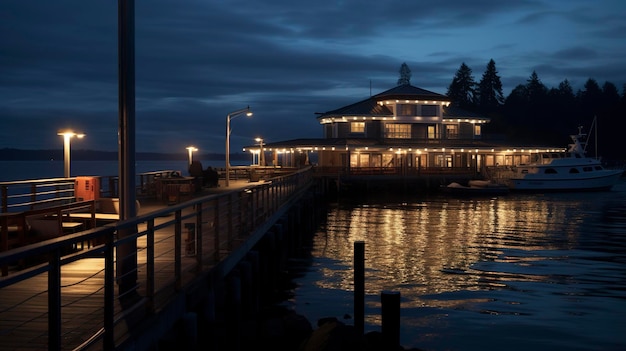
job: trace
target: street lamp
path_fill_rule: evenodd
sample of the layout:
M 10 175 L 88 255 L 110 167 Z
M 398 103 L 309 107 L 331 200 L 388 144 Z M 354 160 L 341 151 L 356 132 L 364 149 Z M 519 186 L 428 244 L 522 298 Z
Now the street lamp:
M 252 116 L 252 112 L 250 110 L 249 105 L 247 108 L 238 110 L 230 113 L 227 115 L 226 134 L 226 165 L 225 170 L 226 174 L 225 179 L 225 186 L 228 187 L 229 185 L 230 161 L 230 136 L 231 132 L 230 121 L 235 118 L 243 114 L 249 117 Z
M 193 146 L 190 146 L 186 148 L 188 151 L 188 157 L 189 167 L 192 163 L 193 152 L 198 151 L 198 149 L 197 148 Z
M 258 137 L 254 140 L 258 142 L 260 146 L 259 163 L 260 166 L 265 166 L 265 160 L 263 146 L 263 139 L 259 137 Z
M 82 138 L 86 135 L 82 133 L 76 133 L 72 131 L 67 131 L 61 132 L 56 133 L 60 136 L 63 136 L 64 140 L 64 177 L 69 179 L 70 175 L 70 139 L 73 137 Z

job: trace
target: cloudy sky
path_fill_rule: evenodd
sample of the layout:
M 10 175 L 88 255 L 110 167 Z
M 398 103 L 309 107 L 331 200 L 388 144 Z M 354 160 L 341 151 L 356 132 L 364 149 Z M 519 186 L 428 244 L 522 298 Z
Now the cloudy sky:
M 494 59 L 507 96 L 517 84 L 524 84 L 534 70 L 550 89 L 567 78 L 576 91 L 590 78 L 614 83 L 620 90 L 626 81 L 626 2 L 622 0 L 473 0 L 409 1 L 337 0 L 297 1 L 289 0 L 135 0 L 136 151 L 186 152 L 185 147 L 193 144 L 203 152 L 224 153 L 226 114 L 250 106 L 254 113 L 253 118 L 238 117 L 232 121 L 231 151 L 237 151 L 262 136 L 267 142 L 323 136 L 315 113 L 332 110 L 361 100 L 395 86 L 401 64 L 406 61 L 412 73 L 411 84 L 443 95 L 462 62 L 468 64 L 478 82 L 489 60 Z M 72 148 L 116 151 L 118 141 L 117 0 L 1 0 L 0 5 L 0 148 L 43 149 L 62 148 L 62 140 L 55 132 L 64 127 L 87 133 L 87 138 L 72 142 Z

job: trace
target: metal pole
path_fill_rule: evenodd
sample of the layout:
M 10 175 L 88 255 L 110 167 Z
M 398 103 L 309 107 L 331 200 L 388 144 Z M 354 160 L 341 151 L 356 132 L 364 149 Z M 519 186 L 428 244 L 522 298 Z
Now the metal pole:
M 134 0 L 118 0 L 118 61 L 119 107 L 118 130 L 120 221 L 136 217 L 135 173 L 135 68 L 134 41 Z M 119 277 L 119 288 L 121 294 L 135 290 L 137 275 L 137 246 L 136 241 L 131 241 L 117 248 L 117 277 Z M 122 238 L 136 233 L 136 228 L 126 228 L 118 232 L 119 237 Z
M 244 113 L 245 113 L 249 116 L 253 115 L 251 114 L 249 106 L 247 108 L 239 110 L 232 112 L 227 115 L 226 130 L 226 147 L 225 145 L 226 153 L 225 157 L 226 161 L 225 170 L 226 170 L 225 183 L 226 188 L 229 186 L 230 170 L 230 138 L 231 130 L 230 123 L 232 119 Z
M 265 166 L 265 159 L 263 147 L 263 139 L 261 139 L 260 144 L 260 164 L 261 166 Z
M 226 138 L 226 143 L 225 150 L 226 152 L 225 157 L 226 161 L 225 170 L 226 174 L 225 175 L 225 186 L 228 187 L 229 185 L 229 177 L 230 167 L 229 158 L 230 150 L 229 152 L 230 136 L 230 124 L 231 116 L 229 113 L 227 116 Z
M 71 135 L 67 134 L 63 134 L 64 142 L 64 177 L 69 179 L 70 175 L 70 141 Z

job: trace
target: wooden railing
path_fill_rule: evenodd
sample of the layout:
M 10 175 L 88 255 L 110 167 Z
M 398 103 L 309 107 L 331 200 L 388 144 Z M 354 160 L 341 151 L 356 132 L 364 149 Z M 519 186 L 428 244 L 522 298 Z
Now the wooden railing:
M 307 168 L 291 174 L 277 177 L 245 188 L 192 199 L 183 203 L 165 207 L 141 216 L 44 241 L 0 253 L 0 266 L 11 266 L 7 276 L 0 278 L 0 320 L 2 324 L 2 342 L 9 347 L 27 345 L 34 348 L 63 349 L 112 349 L 133 331 L 135 325 L 132 321 L 152 315 L 170 302 L 174 295 L 195 279 L 211 270 L 216 276 L 226 275 L 241 258 L 234 254 L 241 245 L 248 249 L 275 223 L 285 210 L 306 192 L 314 183 L 311 169 Z M 97 243 L 67 252 L 68 247 L 78 248 L 84 242 Z M 19 262 L 30 262 L 29 268 L 20 268 Z
M 23 211 L 55 206 L 70 203 L 76 201 L 75 184 L 78 177 L 71 178 L 58 178 L 25 180 L 0 182 L 0 213 Z M 142 173 L 137 175 L 136 180 L 137 195 L 141 196 L 154 187 L 155 181 L 161 176 L 168 174 L 173 171 L 167 170 Z M 99 180 L 99 186 L 98 193 L 99 197 L 107 197 L 114 198 L 119 197 L 119 185 L 118 176 L 98 176 Z

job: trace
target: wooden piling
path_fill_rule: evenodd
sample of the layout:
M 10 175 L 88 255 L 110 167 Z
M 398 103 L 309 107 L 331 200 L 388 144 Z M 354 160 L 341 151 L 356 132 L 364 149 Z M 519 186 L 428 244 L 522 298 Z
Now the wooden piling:
M 357 335 L 363 335 L 364 331 L 364 263 L 365 241 L 356 241 L 354 244 L 354 313 L 354 325 Z
M 389 350 L 396 350 L 400 345 L 400 292 L 396 291 L 382 291 L 381 296 L 382 337 L 385 347 Z

